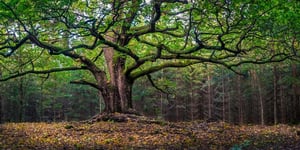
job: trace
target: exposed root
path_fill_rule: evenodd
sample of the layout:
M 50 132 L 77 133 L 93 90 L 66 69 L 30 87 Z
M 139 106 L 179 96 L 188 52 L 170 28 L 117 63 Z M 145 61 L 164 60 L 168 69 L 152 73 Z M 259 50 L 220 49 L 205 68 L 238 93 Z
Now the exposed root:
M 123 113 L 104 113 L 98 114 L 92 117 L 91 119 L 84 121 L 84 123 L 93 123 L 103 121 L 121 122 L 133 122 L 146 123 L 150 123 L 161 124 L 162 122 L 163 121 L 156 120 L 152 118 L 147 117 L 140 114 L 133 110 L 130 110 L 130 111 Z

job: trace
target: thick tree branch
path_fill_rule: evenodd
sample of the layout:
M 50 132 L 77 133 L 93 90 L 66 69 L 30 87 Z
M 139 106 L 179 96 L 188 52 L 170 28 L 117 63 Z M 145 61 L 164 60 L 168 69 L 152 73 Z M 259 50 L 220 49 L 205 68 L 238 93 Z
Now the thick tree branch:
M 111 42 L 103 38 L 101 39 L 103 43 L 104 44 L 105 44 L 109 46 L 114 48 L 114 50 L 118 51 L 131 57 L 135 60 L 136 60 L 136 61 L 140 58 L 129 49 L 121 46 L 113 42 Z
M 127 73 L 131 79 L 136 79 L 143 76 L 156 72 L 164 68 L 177 67 L 184 67 L 192 65 L 199 63 L 209 63 L 221 65 L 238 74 L 242 75 L 242 74 L 238 72 L 233 68 L 244 64 L 263 64 L 275 62 L 281 62 L 288 59 L 292 58 L 294 56 L 283 53 L 278 53 L 266 58 L 258 60 L 242 60 L 238 62 L 233 61 L 235 60 L 230 60 L 230 58 L 234 58 L 238 56 L 236 55 L 228 55 L 221 57 L 215 57 L 217 58 L 210 57 L 208 58 L 199 56 L 187 55 L 163 55 L 158 58 L 161 60 L 169 61 L 164 63 L 149 67 L 150 68 L 139 70 L 137 71 L 136 69 L 143 65 L 146 62 L 152 59 L 156 59 L 155 56 L 151 57 L 147 59 L 141 59 L 141 63 L 138 63 L 127 70 L 126 74 Z
M 47 49 L 50 53 L 52 55 L 56 55 L 63 54 L 68 52 L 73 51 L 76 49 L 78 49 L 83 48 L 92 50 L 94 49 L 102 43 L 100 42 L 99 42 L 97 38 L 94 41 L 92 45 L 80 44 L 76 46 L 69 48 L 66 49 L 52 45 L 48 43 L 41 41 L 35 36 L 31 34 L 29 37 L 30 41 L 36 45 L 42 48 Z
M 11 56 L 14 52 L 24 44 L 30 39 L 30 35 L 25 36 L 22 40 L 21 40 L 14 46 L 6 46 L 0 47 L 0 50 L 7 49 L 9 50 L 5 53 L 0 53 L 0 55 L 4 56 L 2 57 L 7 57 Z
M 288 59 L 291 59 L 295 56 L 291 55 L 288 55 L 283 53 L 279 53 L 279 54 L 272 55 L 272 56 L 266 59 L 260 60 L 246 60 L 235 63 L 230 64 L 228 65 L 230 68 L 239 66 L 245 64 L 264 64 L 271 63 L 282 62 Z
M 94 44 L 91 46 L 86 45 L 82 44 L 75 47 L 70 48 L 72 49 L 63 50 L 62 48 L 51 45 L 47 43 L 41 41 L 34 36 L 32 35 L 31 34 L 30 39 L 31 41 L 38 46 L 42 48 L 44 48 L 50 51 L 50 54 L 54 54 L 53 55 L 57 54 L 62 54 L 71 58 L 76 59 L 80 59 L 81 62 L 86 65 L 86 69 L 87 67 L 90 71 L 103 72 L 103 71 L 98 68 L 91 60 L 84 56 L 78 54 L 73 51 L 75 49 L 80 48 L 93 49 L 97 47 L 100 43 L 97 42 L 97 40 L 95 40 Z
M 88 81 L 82 80 L 78 80 L 74 81 L 70 81 L 71 84 L 75 84 L 88 85 L 99 90 L 102 90 L 102 88 L 96 84 L 93 83 Z
M 74 71 L 75 70 L 87 70 L 87 67 L 83 66 L 79 67 L 75 67 L 59 68 L 55 68 L 47 70 L 31 70 L 23 72 L 17 73 L 13 75 L 11 75 L 7 77 L 2 78 L 1 77 L 0 82 L 2 81 L 5 81 L 15 78 L 27 75 L 28 74 L 48 74 L 56 72 Z
M 171 3 L 175 3 L 178 2 L 176 3 L 188 4 L 188 0 L 161 0 L 162 2 Z
M 175 68 L 185 67 L 195 64 L 200 63 L 203 61 L 195 60 L 189 60 L 185 61 L 180 61 L 166 62 L 155 66 L 149 67 L 151 68 L 142 69 L 138 71 L 130 73 L 130 78 L 134 80 L 138 78 L 146 75 L 149 74 L 153 73 L 165 68 L 172 68 L 176 67 Z

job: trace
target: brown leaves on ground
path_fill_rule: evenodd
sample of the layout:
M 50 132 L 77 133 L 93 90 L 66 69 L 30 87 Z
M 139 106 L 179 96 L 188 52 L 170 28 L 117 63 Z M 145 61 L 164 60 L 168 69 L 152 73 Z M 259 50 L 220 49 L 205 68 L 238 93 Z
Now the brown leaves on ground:
M 172 123 L 162 121 L 154 123 L 145 122 L 141 123 L 136 121 L 120 122 L 106 121 L 108 122 L 96 122 L 91 124 L 87 123 L 73 122 L 51 123 L 9 123 L 0 125 L 0 149 L 236 149 L 300 149 L 300 138 L 296 131 L 300 131 L 300 127 L 283 125 L 269 126 L 235 126 L 230 124 L 219 122 L 207 123 L 203 121 Z

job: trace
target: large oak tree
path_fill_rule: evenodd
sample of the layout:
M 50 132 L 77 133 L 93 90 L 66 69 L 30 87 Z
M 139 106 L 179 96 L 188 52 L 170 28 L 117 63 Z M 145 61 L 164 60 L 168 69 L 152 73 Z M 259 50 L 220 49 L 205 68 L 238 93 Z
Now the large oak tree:
M 0 80 L 4 81 L 28 74 L 49 74 L 53 72 L 88 70 L 95 80 L 82 79 L 70 82 L 77 84 L 85 84 L 97 88 L 101 93 L 105 103 L 105 112 L 126 112 L 132 108 L 132 86 L 139 77 L 147 76 L 152 85 L 151 73 L 170 67 L 184 67 L 200 63 L 214 63 L 235 71 L 235 67 L 245 63 L 254 63 L 258 64 L 281 61 L 297 56 L 299 47 L 299 3 L 295 1 L 286 2 L 282 0 L 275 0 L 258 2 L 233 0 L 208 0 L 204 1 L 196 0 L 45 0 L 41 1 L 29 0 L 0 0 L 0 58 L 2 76 Z M 13 56 L 18 54 L 29 59 L 15 70 L 6 67 L 2 64 L 8 64 Z M 49 67 L 41 67 L 41 61 L 46 53 L 40 54 L 45 51 L 57 62 L 48 62 L 46 63 L 58 63 L 61 65 Z M 75 63 L 62 64 L 64 60 L 68 62 L 71 58 Z M 58 59 L 56 55 L 66 56 Z

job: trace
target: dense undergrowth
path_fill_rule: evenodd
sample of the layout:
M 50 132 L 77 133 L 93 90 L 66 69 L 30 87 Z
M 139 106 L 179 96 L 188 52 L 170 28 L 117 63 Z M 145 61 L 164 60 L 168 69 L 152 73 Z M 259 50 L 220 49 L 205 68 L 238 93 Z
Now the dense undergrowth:
M 8 123 L 0 125 L 0 149 L 89 149 L 206 149 L 231 149 L 235 150 L 244 149 L 300 149 L 300 138 L 297 134 L 300 130 L 299 126 L 278 125 L 274 126 L 245 125 L 241 126 L 233 125 L 222 122 L 214 122 L 208 123 L 204 121 L 183 122 L 173 123 L 161 121 L 153 122 L 141 122 L 128 120 L 127 122 L 105 121 L 95 122 L 91 123 L 75 122 L 45 123 Z

